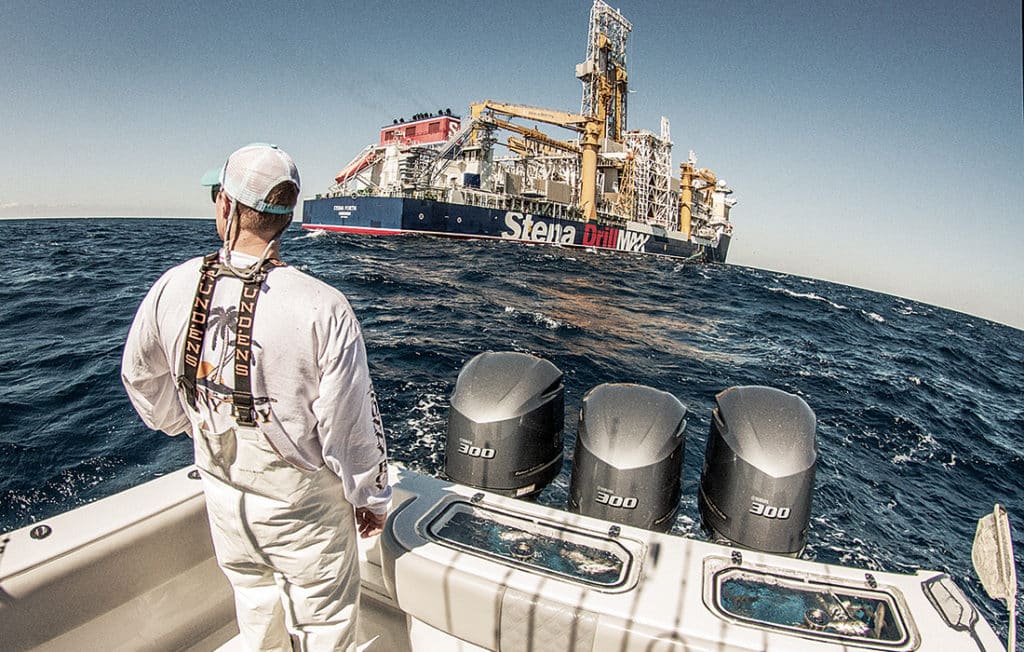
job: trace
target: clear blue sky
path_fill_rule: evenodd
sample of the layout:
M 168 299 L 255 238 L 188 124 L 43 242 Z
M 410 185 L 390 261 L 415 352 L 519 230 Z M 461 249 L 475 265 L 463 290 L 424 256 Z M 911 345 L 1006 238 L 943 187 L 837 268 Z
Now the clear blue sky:
M 736 190 L 731 262 L 856 285 L 946 306 L 1024 328 L 1024 119 L 1022 115 L 1021 2 L 1005 2 L 728 2 L 611 1 L 635 25 L 630 41 L 630 127 L 658 131 L 660 115 L 670 117 L 677 166 L 690 148 Z M 337 170 L 393 118 L 448 107 L 464 115 L 470 102 L 489 99 L 578 111 L 581 91 L 573 66 L 583 59 L 590 1 L 416 2 L 232 3 L 60 3 L 9 1 L 0 6 L 0 133 L 7 156 L 0 158 L 0 217 L 84 215 L 209 216 L 212 207 L 197 180 L 236 147 L 254 140 L 277 142 L 298 161 L 307 196 L 326 189 Z

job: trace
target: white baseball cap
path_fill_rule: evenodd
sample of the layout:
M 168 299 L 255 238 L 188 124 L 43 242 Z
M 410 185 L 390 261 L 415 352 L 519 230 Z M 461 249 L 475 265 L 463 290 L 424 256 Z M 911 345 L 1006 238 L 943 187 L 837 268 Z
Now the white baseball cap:
M 274 187 L 287 180 L 295 185 L 297 192 L 301 188 L 299 174 L 293 159 L 276 145 L 264 143 L 252 143 L 237 150 L 230 155 L 222 168 L 209 170 L 203 177 L 201 185 L 218 186 L 231 198 L 258 211 L 275 214 L 288 214 L 293 212 L 298 199 L 296 192 L 296 202 L 286 206 L 267 202 L 267 196 Z

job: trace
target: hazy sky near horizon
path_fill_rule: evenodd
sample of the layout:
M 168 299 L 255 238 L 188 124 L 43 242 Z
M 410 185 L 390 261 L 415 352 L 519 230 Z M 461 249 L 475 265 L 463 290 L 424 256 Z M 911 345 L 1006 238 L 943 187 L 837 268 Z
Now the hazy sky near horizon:
M 670 118 L 676 167 L 691 149 L 736 190 L 730 262 L 850 284 L 937 304 L 1024 328 L 1024 116 L 1022 112 L 1021 2 L 883 1 L 676 2 L 624 0 L 611 3 L 634 24 L 629 44 L 629 127 L 657 131 L 661 115 Z M 326 190 L 338 170 L 394 118 L 445 108 L 464 116 L 470 103 L 484 98 L 578 112 L 582 90 L 573 69 L 585 56 L 590 0 L 530 0 L 490 4 L 462 0 L 350 2 L 300 3 L 98 3 L 9 2 L 0 7 L 0 132 L 8 155 L 0 159 L 0 217 L 92 215 L 203 216 L 213 211 L 199 178 L 239 146 L 252 141 L 275 142 L 291 153 L 301 169 L 304 197 Z

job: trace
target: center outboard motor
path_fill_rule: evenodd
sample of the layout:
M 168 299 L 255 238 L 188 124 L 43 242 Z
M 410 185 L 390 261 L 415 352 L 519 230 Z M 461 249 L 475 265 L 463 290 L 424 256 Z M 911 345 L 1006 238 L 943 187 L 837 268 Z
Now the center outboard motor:
M 453 481 L 505 495 L 530 496 L 539 493 L 560 471 L 563 455 L 564 389 L 561 372 L 553 363 L 525 353 L 511 352 L 486 352 L 473 357 L 461 370 L 450 402 L 445 467 L 446 473 Z
M 702 473 L 699 504 L 703 527 L 715 538 L 743 547 L 764 552 L 795 556 L 803 549 L 809 524 L 817 454 L 815 435 L 816 421 L 814 413 L 800 397 L 773 388 L 758 386 L 731 387 L 716 396 L 717 407 L 713 413 Z
M 679 503 L 681 469 L 683 460 L 686 407 L 672 395 L 646 386 L 627 384 L 602 384 L 590 390 L 583 399 L 574 455 L 568 507 L 570 511 L 628 525 L 664 532 L 671 528 Z

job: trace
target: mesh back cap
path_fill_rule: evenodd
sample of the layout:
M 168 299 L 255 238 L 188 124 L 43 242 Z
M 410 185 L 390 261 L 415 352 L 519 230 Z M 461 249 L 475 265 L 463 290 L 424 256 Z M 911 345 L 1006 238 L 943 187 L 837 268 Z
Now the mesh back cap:
M 274 187 L 283 182 L 288 181 L 294 184 L 297 191 L 301 189 L 298 171 L 292 157 L 275 145 L 262 143 L 254 143 L 245 146 L 232 153 L 219 173 L 217 182 L 228 196 L 258 211 L 275 214 L 288 214 L 293 212 L 299 196 L 296 192 L 296 202 L 289 205 L 272 204 L 267 201 L 267 196 Z M 212 180 L 212 176 L 209 172 L 203 179 L 204 185 L 216 185 Z

